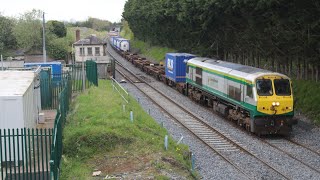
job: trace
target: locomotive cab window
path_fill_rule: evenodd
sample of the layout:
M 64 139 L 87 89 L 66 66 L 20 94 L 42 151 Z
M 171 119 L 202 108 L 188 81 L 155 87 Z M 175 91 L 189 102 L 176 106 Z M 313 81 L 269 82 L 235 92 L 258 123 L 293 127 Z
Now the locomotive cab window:
M 269 96 L 273 95 L 272 81 L 269 79 L 258 79 L 260 80 L 256 80 L 256 84 L 257 94 L 260 96 Z
M 283 96 L 290 96 L 291 94 L 291 92 L 290 83 L 288 79 L 275 79 L 274 82 L 275 91 L 276 95 Z

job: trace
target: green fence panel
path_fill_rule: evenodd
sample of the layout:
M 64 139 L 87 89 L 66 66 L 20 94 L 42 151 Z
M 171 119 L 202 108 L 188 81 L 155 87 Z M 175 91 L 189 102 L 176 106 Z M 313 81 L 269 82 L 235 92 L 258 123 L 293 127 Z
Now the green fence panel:
M 50 71 L 48 71 L 44 70 L 40 72 L 40 85 L 41 101 L 41 105 L 43 109 L 51 109 L 52 107 L 52 95 L 51 88 L 52 90 L 51 83 L 51 76 Z
M 86 61 L 86 72 L 87 78 L 91 86 L 91 84 L 92 84 L 96 86 L 98 86 L 98 78 L 97 67 L 97 63 L 91 60 L 90 61 Z
M 61 84 L 63 88 L 59 95 L 59 105 L 57 110 L 57 114 L 55 120 L 53 133 L 52 140 L 51 152 L 50 167 L 50 178 L 55 180 L 59 179 L 62 153 L 63 144 L 62 143 L 62 133 L 64 125 L 66 121 L 67 113 L 68 113 L 71 100 L 71 96 L 73 91 L 72 74 L 68 74 L 64 79 L 64 80 Z
M 50 154 L 52 133 L 52 129 L 28 129 L 24 128 L 22 129 L 0 129 L 0 143 L 1 147 L 0 152 L 0 179 L 14 180 L 21 179 L 49 179 L 49 171 L 50 171 L 48 159 L 50 159 Z
M 41 99 L 42 109 L 57 109 L 57 113 L 54 125 L 54 129 L 11 129 L 13 130 L 0 129 L 0 143 L 1 147 L 0 152 L 0 179 L 7 179 L 59 179 L 62 153 L 62 135 L 63 127 L 65 123 L 71 100 L 73 93 L 82 91 L 82 85 L 83 77 L 85 77 L 85 87 L 88 88 L 92 85 L 98 86 L 97 65 L 94 61 L 88 61 L 82 65 L 68 65 L 69 70 L 67 73 L 59 74 L 52 74 L 48 71 L 41 72 L 40 77 Z

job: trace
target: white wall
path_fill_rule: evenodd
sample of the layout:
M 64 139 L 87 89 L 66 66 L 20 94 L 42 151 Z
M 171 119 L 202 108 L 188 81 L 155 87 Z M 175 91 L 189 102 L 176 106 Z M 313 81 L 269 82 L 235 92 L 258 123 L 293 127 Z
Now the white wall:
M 92 59 L 96 61 L 107 60 L 107 56 L 103 56 L 104 51 L 103 50 L 104 46 L 102 45 L 90 45 L 84 46 L 86 45 L 82 46 L 81 45 L 79 46 L 75 46 L 75 61 L 78 62 L 82 62 L 82 58 L 84 61 Z M 95 47 L 99 47 L 100 49 L 100 55 L 98 56 L 95 55 Z M 82 48 L 84 48 L 85 55 L 84 57 L 80 56 L 80 48 L 84 47 Z M 88 53 L 88 47 L 91 47 L 92 49 L 92 55 L 89 56 Z

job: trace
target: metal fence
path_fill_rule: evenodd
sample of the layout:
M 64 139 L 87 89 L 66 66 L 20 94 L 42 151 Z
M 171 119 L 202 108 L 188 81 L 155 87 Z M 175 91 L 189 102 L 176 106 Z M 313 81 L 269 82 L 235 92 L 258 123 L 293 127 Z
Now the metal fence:
M 69 110 L 69 106 L 71 101 L 71 97 L 72 89 L 71 79 L 66 81 L 66 84 L 64 84 L 64 87 L 59 96 L 59 107 L 58 107 L 54 125 L 51 150 L 50 169 L 51 174 L 50 172 L 51 179 L 58 179 L 60 172 L 60 168 L 62 153 L 62 135 L 63 127 L 65 123 L 67 114 Z
M 58 101 L 59 105 L 57 109 L 57 114 L 55 120 L 52 139 L 51 153 L 50 166 L 50 178 L 55 180 L 59 179 L 63 145 L 62 142 L 62 135 L 63 129 L 69 109 L 69 107 L 71 100 L 71 96 L 75 89 L 81 91 L 76 88 L 81 88 L 81 86 L 73 86 L 75 85 L 79 85 L 78 81 L 76 81 L 79 76 L 75 76 L 71 74 L 67 77 L 63 84 L 63 89 L 59 95 Z M 88 82 L 87 87 L 94 85 L 98 86 L 97 65 L 94 61 L 86 61 L 86 78 Z M 81 66 L 72 66 L 73 71 L 79 71 Z
M 42 109 L 57 109 L 59 104 L 58 99 L 59 95 L 62 91 L 64 87 L 65 80 L 67 79 L 66 76 L 70 76 L 72 91 L 73 93 L 77 93 L 83 90 L 83 81 L 84 83 L 84 88 L 88 88 L 93 85 L 98 86 L 97 63 L 93 61 L 86 61 L 83 68 L 81 64 L 80 65 L 76 64 L 66 66 L 67 68 L 66 72 L 59 74 L 51 74 L 47 71 L 42 71 L 40 78 L 41 100 L 41 105 Z
M 10 130 L 0 129 L 0 143 L 1 147 L 0 152 L 0 176 L 1 180 L 7 180 L 28 179 L 32 180 L 59 179 L 62 153 L 62 133 L 71 100 L 72 93 L 82 91 L 82 70 L 80 74 L 81 65 L 73 65 L 67 73 L 58 75 L 45 74 L 39 78 L 40 80 L 42 104 L 43 109 L 57 109 L 57 113 L 54 125 L 54 129 L 8 129 Z M 92 85 L 98 85 L 97 70 L 97 66 L 95 62 L 87 61 L 85 66 L 86 84 L 86 89 Z
M 50 172 L 49 164 L 51 144 L 52 129 L 28 129 L 24 128 L 22 129 L 0 130 L 0 143 L 1 147 L 0 152 L 0 178 L 3 180 L 32 179 L 49 179 L 49 170 Z

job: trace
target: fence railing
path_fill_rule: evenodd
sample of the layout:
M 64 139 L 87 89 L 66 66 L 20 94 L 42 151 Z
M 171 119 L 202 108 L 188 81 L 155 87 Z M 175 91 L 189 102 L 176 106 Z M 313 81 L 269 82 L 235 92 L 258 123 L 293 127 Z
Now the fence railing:
M 129 103 L 129 94 L 117 81 L 113 78 L 111 78 L 112 82 L 112 86 L 114 91 L 115 89 L 118 93 L 126 103 Z
M 98 86 L 97 63 L 93 61 L 86 61 L 84 68 L 84 72 L 82 69 L 82 65 L 75 64 L 65 66 L 68 68 L 67 72 L 60 74 L 52 74 L 46 71 L 41 74 L 40 78 L 41 100 L 41 105 L 42 109 L 57 109 L 59 104 L 58 98 L 64 87 L 63 85 L 65 80 L 67 79 L 66 76 L 70 76 L 71 84 L 71 88 L 73 93 L 81 92 L 83 89 L 83 82 L 85 83 L 85 88 L 89 88 L 90 86 L 94 85 Z M 83 76 L 86 79 L 83 81 Z
M 64 87 L 59 96 L 59 105 L 58 107 L 54 125 L 52 140 L 51 152 L 50 167 L 50 172 L 51 179 L 58 179 L 60 172 L 60 168 L 62 153 L 62 147 L 63 149 L 62 140 L 62 135 L 63 127 L 65 123 L 67 114 L 69 110 L 69 107 L 71 99 L 72 87 L 71 80 L 71 76 L 69 76 L 65 82 Z
M 5 130 L 7 129 L 0 130 L 0 143 L 1 147 L 0 152 L 0 180 L 11 179 L 31 179 L 49 179 L 50 171 L 49 164 L 51 144 L 52 129 L 28 129 L 25 128 L 21 129 L 13 129 Z
M 71 100 L 72 92 L 82 91 L 82 83 L 81 86 L 77 78 L 80 77 L 78 72 L 79 66 L 71 67 L 72 70 L 67 73 L 58 75 L 44 74 L 40 79 L 42 106 L 45 109 L 57 108 L 57 113 L 55 118 L 54 129 L 28 129 L 0 130 L 0 180 L 27 179 L 52 179 L 56 180 L 59 179 L 63 144 L 62 143 L 62 133 Z M 86 64 L 86 71 L 87 87 L 94 85 L 98 85 L 97 72 L 97 67 L 94 61 Z

